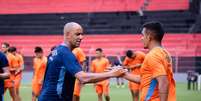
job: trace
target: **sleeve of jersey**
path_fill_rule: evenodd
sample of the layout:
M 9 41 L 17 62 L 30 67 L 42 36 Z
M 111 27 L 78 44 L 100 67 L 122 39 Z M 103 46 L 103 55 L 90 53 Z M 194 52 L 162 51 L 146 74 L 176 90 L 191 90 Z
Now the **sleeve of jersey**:
M 9 66 L 8 61 L 5 55 L 1 54 L 0 57 L 0 66 L 1 68 Z
M 153 56 L 149 56 L 148 61 L 148 67 L 149 65 L 152 71 L 153 77 L 154 78 L 155 78 L 159 76 L 166 75 L 167 75 L 165 68 L 161 61 L 160 57 L 159 57 L 155 55 L 151 55 Z
M 69 51 L 70 52 L 63 52 L 62 57 L 62 59 L 64 66 L 69 73 L 74 76 L 75 76 L 75 74 L 81 71 L 82 71 L 82 69 L 79 63 L 76 58 L 73 54 L 73 53 Z
M 123 62 L 123 65 L 127 66 L 128 65 L 128 61 L 126 57 Z

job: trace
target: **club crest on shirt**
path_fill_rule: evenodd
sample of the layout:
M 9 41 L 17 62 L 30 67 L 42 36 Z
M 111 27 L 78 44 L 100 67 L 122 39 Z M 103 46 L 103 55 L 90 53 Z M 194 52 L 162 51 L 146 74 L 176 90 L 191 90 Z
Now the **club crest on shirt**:
M 170 56 L 168 55 L 166 55 L 166 58 L 165 58 L 168 63 L 172 63 L 170 62 L 172 61 Z

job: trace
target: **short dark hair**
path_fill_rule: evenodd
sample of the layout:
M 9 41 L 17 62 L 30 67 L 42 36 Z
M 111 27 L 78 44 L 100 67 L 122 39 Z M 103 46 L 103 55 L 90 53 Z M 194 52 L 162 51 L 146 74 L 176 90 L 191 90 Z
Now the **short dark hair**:
M 10 47 L 10 44 L 6 42 L 4 42 L 1 44 L 6 46 L 6 48 Z
M 17 48 L 12 46 L 13 47 L 9 47 L 8 52 L 12 52 L 10 53 L 15 52 L 17 51 Z
M 35 47 L 35 48 L 34 52 L 37 53 L 42 53 L 43 51 L 44 50 L 40 47 L 39 46 Z
M 154 33 L 153 36 L 155 40 L 161 42 L 165 33 L 165 32 L 161 23 L 156 21 L 150 21 L 152 22 L 148 22 L 143 25 L 143 28 L 145 28 L 153 32 Z
M 132 50 L 128 50 L 126 53 L 126 56 L 130 58 L 132 58 L 133 54 L 133 51 Z
M 101 48 L 97 48 L 96 51 L 102 52 L 103 50 Z

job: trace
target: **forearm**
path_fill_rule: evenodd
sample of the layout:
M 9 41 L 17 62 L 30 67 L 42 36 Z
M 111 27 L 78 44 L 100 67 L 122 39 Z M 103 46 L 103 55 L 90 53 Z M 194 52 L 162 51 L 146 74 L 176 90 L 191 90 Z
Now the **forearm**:
M 0 79 L 8 79 L 10 75 L 9 73 L 1 73 L 0 75 Z
M 82 83 L 95 83 L 100 81 L 105 80 L 113 76 L 111 74 L 110 72 L 105 72 L 103 73 L 86 73 L 82 74 L 83 76 L 82 77 L 78 77 L 79 81 Z
M 169 89 L 168 83 L 164 84 L 159 85 L 159 89 L 160 101 L 167 101 L 168 99 L 168 87 Z
M 158 86 L 159 90 L 160 101 L 167 101 L 168 99 L 168 92 L 169 84 L 166 76 L 161 76 L 159 81 L 159 77 L 157 78 L 158 82 Z
M 131 69 L 135 69 L 136 68 L 141 67 L 141 64 L 138 64 L 130 66 Z
M 139 83 L 140 83 L 140 75 L 134 75 L 130 73 L 125 73 L 125 75 L 123 77 L 128 80 L 132 82 Z

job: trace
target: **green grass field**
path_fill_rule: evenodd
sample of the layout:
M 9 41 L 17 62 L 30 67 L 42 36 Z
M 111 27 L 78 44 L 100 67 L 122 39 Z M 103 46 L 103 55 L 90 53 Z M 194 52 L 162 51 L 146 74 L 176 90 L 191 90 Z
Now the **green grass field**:
M 177 101 L 201 101 L 201 91 L 188 91 L 186 88 L 186 84 L 182 83 L 178 83 L 177 86 Z M 129 91 L 127 87 L 123 88 L 116 88 L 115 86 L 111 85 L 110 93 L 111 99 L 111 101 L 131 101 L 131 96 Z M 84 87 L 81 94 L 81 101 L 97 101 L 97 97 L 94 89 L 92 85 L 88 85 Z M 22 101 L 31 101 L 31 85 L 23 85 L 21 88 L 21 93 Z M 5 96 L 5 101 L 11 101 L 8 95 L 8 91 Z

